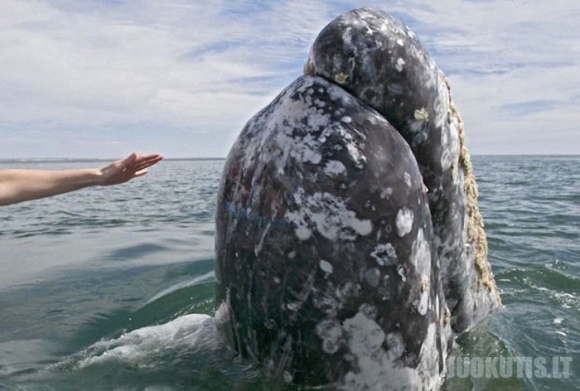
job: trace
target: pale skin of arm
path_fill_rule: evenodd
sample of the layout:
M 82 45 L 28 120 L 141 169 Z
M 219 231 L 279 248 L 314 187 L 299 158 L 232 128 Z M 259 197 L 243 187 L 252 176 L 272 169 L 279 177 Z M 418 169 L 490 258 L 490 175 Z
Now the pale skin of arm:
M 146 174 L 147 168 L 159 162 L 163 157 L 159 154 L 141 155 L 134 153 L 124 159 L 116 161 L 102 168 L 73 169 L 69 170 L 0 170 L 0 206 L 52 196 L 69 192 L 92 186 L 105 186 L 121 184 Z

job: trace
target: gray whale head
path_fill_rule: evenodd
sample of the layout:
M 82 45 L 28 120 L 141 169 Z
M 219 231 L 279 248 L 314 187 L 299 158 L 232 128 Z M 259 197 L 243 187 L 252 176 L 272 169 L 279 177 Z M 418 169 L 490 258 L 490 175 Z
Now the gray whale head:
M 461 333 L 500 304 L 484 250 L 477 246 L 486 240 L 483 231 L 473 228 L 477 205 L 468 190 L 474 180 L 464 158 L 460 120 L 453 107 L 444 77 L 409 28 L 381 11 L 366 8 L 351 11 L 330 23 L 314 42 L 305 72 L 248 121 L 228 155 L 220 185 L 216 216 L 216 271 L 219 324 L 233 352 L 263 365 L 268 373 L 287 382 L 340 390 L 379 389 L 437 390 L 445 377 L 445 359 L 454 334 Z

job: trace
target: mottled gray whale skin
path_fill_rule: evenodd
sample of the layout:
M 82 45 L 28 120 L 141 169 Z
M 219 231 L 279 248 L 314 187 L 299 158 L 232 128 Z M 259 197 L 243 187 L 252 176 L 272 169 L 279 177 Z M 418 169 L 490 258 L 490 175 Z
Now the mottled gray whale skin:
M 407 26 L 382 11 L 368 8 L 354 10 L 339 17 L 326 26 L 314 42 L 306 68 L 306 72 L 322 76 L 341 86 L 374 108 L 396 128 L 410 145 L 417 160 L 428 194 L 439 258 L 442 266 L 442 279 L 447 305 L 451 311 L 453 330 L 457 333 L 463 332 L 501 305 L 499 294 L 487 258 L 487 244 L 477 204 L 477 189 L 460 129 L 463 125 L 450 100 L 449 88 L 444 76 L 415 35 Z
M 334 20 L 321 33 L 313 45 L 305 72 L 247 123 L 228 155 L 220 185 L 216 215 L 217 324 L 234 352 L 262 364 L 272 376 L 298 384 L 341 390 L 438 390 L 444 378 L 446 358 L 455 332 L 464 331 L 500 304 L 486 255 L 485 239 L 476 202 L 476 188 L 462 139 L 462 123 L 452 104 L 444 77 L 409 29 L 386 14 L 372 9 L 357 9 Z
M 270 373 L 284 380 L 307 385 L 331 385 L 338 389 L 373 389 L 390 384 L 393 390 L 405 386 L 420 390 L 436 389 L 441 381 L 451 334 L 446 313 L 428 203 L 418 166 L 410 148 L 401 136 L 382 116 L 341 88 L 320 77 L 304 76 L 292 83 L 270 104 L 249 121 L 228 156 L 219 193 L 216 236 L 218 299 L 230 320 L 223 326 L 230 345 L 239 353 L 264 364 Z

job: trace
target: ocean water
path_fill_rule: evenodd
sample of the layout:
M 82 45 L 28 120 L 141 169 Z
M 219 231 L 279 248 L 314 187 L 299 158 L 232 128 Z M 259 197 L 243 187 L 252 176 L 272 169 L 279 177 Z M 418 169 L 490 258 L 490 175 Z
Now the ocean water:
M 230 358 L 213 328 L 210 316 L 214 313 L 214 209 L 223 160 L 168 160 L 152 168 L 148 176 L 118 187 L 93 188 L 52 198 L 0 208 L 0 390 L 299 390 L 266 378 L 250 363 Z M 503 298 L 504 308 L 458 339 L 449 362 L 454 372 L 445 385 L 445 390 L 578 390 L 580 384 L 580 157 L 476 156 L 473 160 L 480 190 L 480 207 L 485 219 L 490 251 L 489 256 Z M 0 161 L 0 168 L 65 168 L 99 166 L 105 162 L 67 161 L 29 162 Z M 514 372 L 507 371 L 493 357 L 513 358 Z M 485 364 L 481 373 L 475 363 Z M 518 373 L 515 362 L 523 362 Z

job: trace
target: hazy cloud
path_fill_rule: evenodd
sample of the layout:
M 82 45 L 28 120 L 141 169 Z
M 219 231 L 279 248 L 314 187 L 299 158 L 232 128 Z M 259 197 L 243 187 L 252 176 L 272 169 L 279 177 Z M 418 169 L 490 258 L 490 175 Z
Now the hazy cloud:
M 575 0 L 499 1 L 392 1 L 370 2 L 348 1 L 204 1 L 178 0 L 154 1 L 0 0 L 0 157 L 117 157 L 133 150 L 162 152 L 169 157 L 224 156 L 245 122 L 296 77 L 300 75 L 312 40 L 331 19 L 357 6 L 376 6 L 401 18 L 416 32 L 450 80 L 454 98 L 465 120 L 471 153 L 580 153 L 580 39 L 580 4 Z

